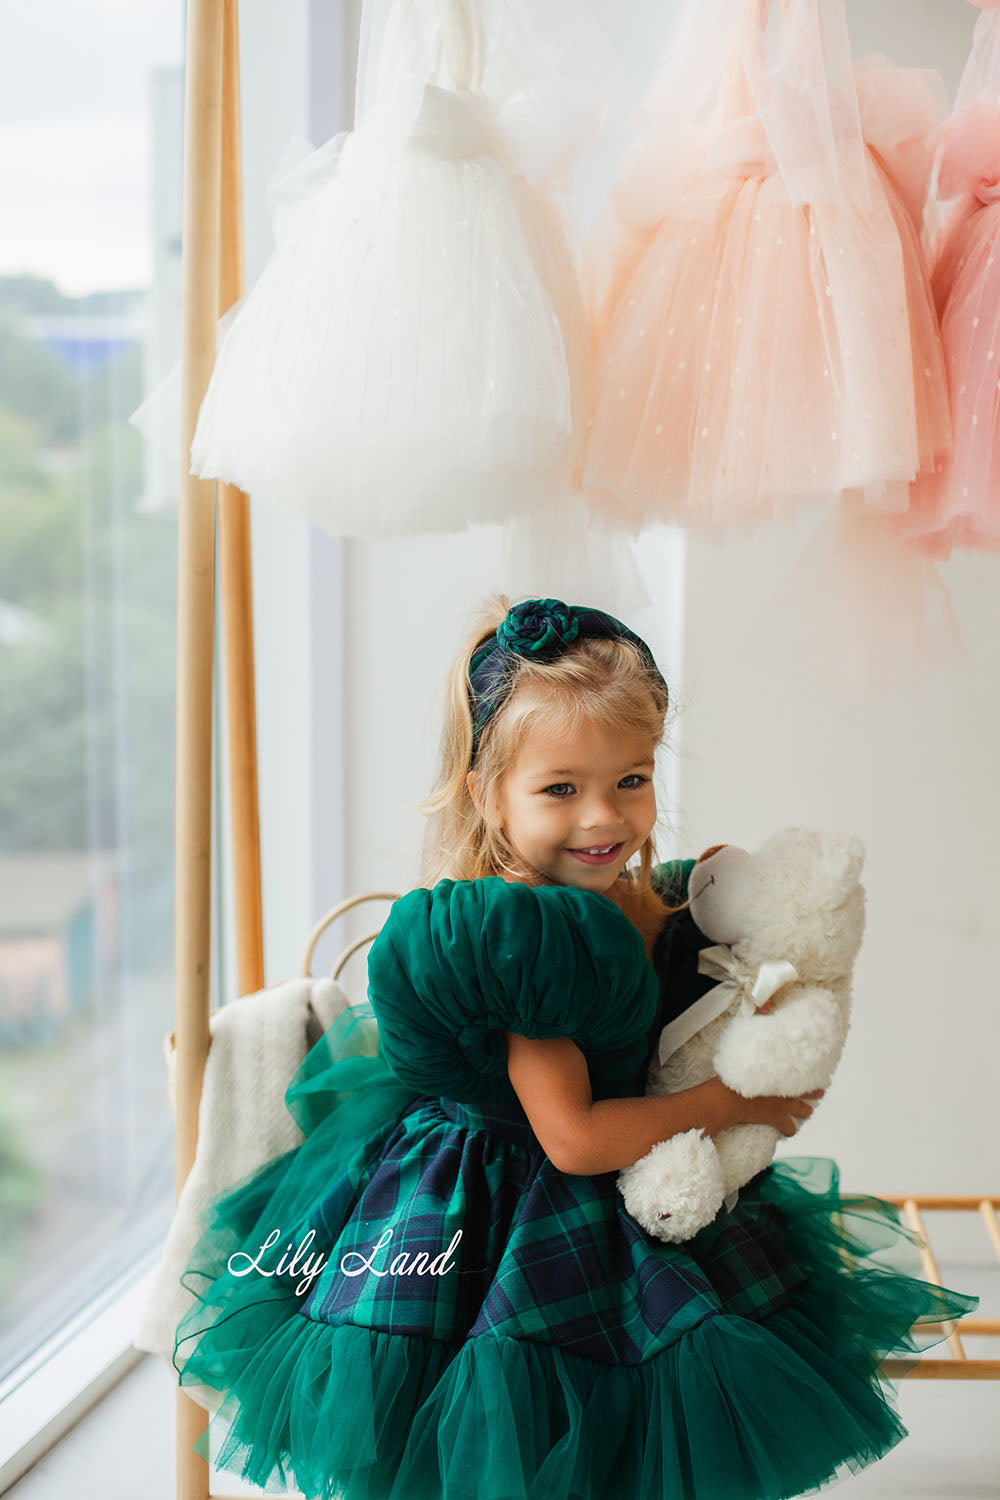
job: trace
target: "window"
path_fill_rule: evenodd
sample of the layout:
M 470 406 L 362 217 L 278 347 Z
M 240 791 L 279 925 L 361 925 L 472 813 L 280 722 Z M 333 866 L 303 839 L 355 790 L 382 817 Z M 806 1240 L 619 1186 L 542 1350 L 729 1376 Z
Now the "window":
M 161 1041 L 173 1025 L 173 844 L 177 481 L 127 423 L 129 415 L 179 355 L 183 0 L 152 0 L 138 8 L 112 0 L 49 0 L 8 17 L 0 108 L 0 148 L 8 198 L 0 265 L 0 1018 L 0 1381 L 86 1304 L 102 1295 L 162 1237 L 173 1211 L 173 1132 Z

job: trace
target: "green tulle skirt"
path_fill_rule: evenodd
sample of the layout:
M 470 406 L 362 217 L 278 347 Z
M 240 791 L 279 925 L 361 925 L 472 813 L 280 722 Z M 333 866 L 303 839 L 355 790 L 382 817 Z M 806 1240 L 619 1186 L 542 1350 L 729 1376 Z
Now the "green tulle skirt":
M 357 1321 L 324 1321 L 311 1314 L 308 1256 L 263 1274 L 259 1247 L 280 1226 L 282 1244 L 297 1245 L 311 1230 L 335 1251 L 402 1115 L 423 1105 L 390 1074 L 377 1050 L 377 1028 L 367 1005 L 341 1015 L 300 1066 L 285 1097 L 305 1141 L 236 1183 L 211 1205 L 182 1280 L 195 1300 L 177 1328 L 173 1361 L 180 1383 L 214 1413 L 194 1449 L 220 1466 L 269 1491 L 296 1487 L 313 1500 L 612 1500 L 777 1500 L 802 1494 L 881 1458 L 907 1434 L 896 1407 L 896 1388 L 878 1369 L 886 1356 L 912 1362 L 947 1334 L 937 1323 L 970 1313 L 980 1299 L 922 1280 L 918 1241 L 884 1200 L 840 1193 L 837 1165 L 825 1157 L 779 1159 L 757 1182 L 748 1212 L 780 1212 L 786 1249 L 803 1275 L 784 1307 L 759 1320 L 711 1307 L 658 1353 L 637 1363 L 610 1363 L 584 1357 L 543 1338 L 514 1338 L 484 1331 L 467 1338 L 433 1338 Z M 656 1244 L 655 1252 L 685 1277 L 691 1246 Z M 508 1200 L 500 1211 L 516 1218 L 517 1204 Z

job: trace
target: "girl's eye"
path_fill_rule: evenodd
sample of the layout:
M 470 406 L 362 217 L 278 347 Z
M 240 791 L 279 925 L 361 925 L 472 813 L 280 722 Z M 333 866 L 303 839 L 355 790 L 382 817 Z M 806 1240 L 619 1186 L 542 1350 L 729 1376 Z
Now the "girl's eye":
M 570 792 L 574 789 L 571 783 L 555 783 L 543 789 L 545 794 L 553 796 L 557 800 L 565 800 L 559 790 L 561 788 L 568 788 Z M 622 779 L 623 782 L 631 782 L 636 784 L 625 789 L 633 790 L 650 779 L 640 773 L 631 773 Z

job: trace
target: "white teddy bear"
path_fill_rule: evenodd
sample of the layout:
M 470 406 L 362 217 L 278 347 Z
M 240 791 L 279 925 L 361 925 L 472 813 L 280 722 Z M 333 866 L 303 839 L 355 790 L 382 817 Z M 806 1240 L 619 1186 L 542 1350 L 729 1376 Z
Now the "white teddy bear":
M 647 1079 L 646 1094 L 669 1094 L 693 1087 L 717 1074 L 727 1086 L 745 1097 L 764 1095 L 793 1096 L 828 1086 L 842 1051 L 850 1019 L 852 967 L 865 929 L 865 894 L 859 880 L 865 852 L 858 838 L 834 838 L 803 828 L 788 828 L 767 839 L 755 853 L 727 844 L 693 866 L 688 886 L 691 915 L 698 929 L 716 945 L 699 951 L 698 971 L 721 982 L 664 1028 Z M 686 1241 L 714 1219 L 723 1203 L 733 1208 L 740 1188 L 771 1162 L 780 1133 L 769 1125 L 742 1124 L 709 1136 L 696 1128 L 657 1143 L 643 1158 L 620 1172 L 617 1184 L 630 1214 L 652 1235 L 668 1242 Z

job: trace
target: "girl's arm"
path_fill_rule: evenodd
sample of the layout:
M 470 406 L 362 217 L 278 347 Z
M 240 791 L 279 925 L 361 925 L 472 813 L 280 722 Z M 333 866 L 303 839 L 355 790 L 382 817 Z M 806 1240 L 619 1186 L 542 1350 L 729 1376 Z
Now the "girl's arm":
M 696 1127 L 711 1135 L 737 1123 L 766 1123 L 787 1135 L 795 1134 L 794 1116 L 809 1116 L 813 1107 L 804 1100 L 821 1096 L 822 1089 L 796 1099 L 765 1095 L 748 1100 L 726 1087 L 718 1077 L 671 1095 L 593 1100 L 585 1055 L 570 1038 L 532 1039 L 505 1030 L 509 1076 L 538 1141 L 555 1167 L 571 1175 L 594 1175 L 631 1166 L 659 1142 Z

